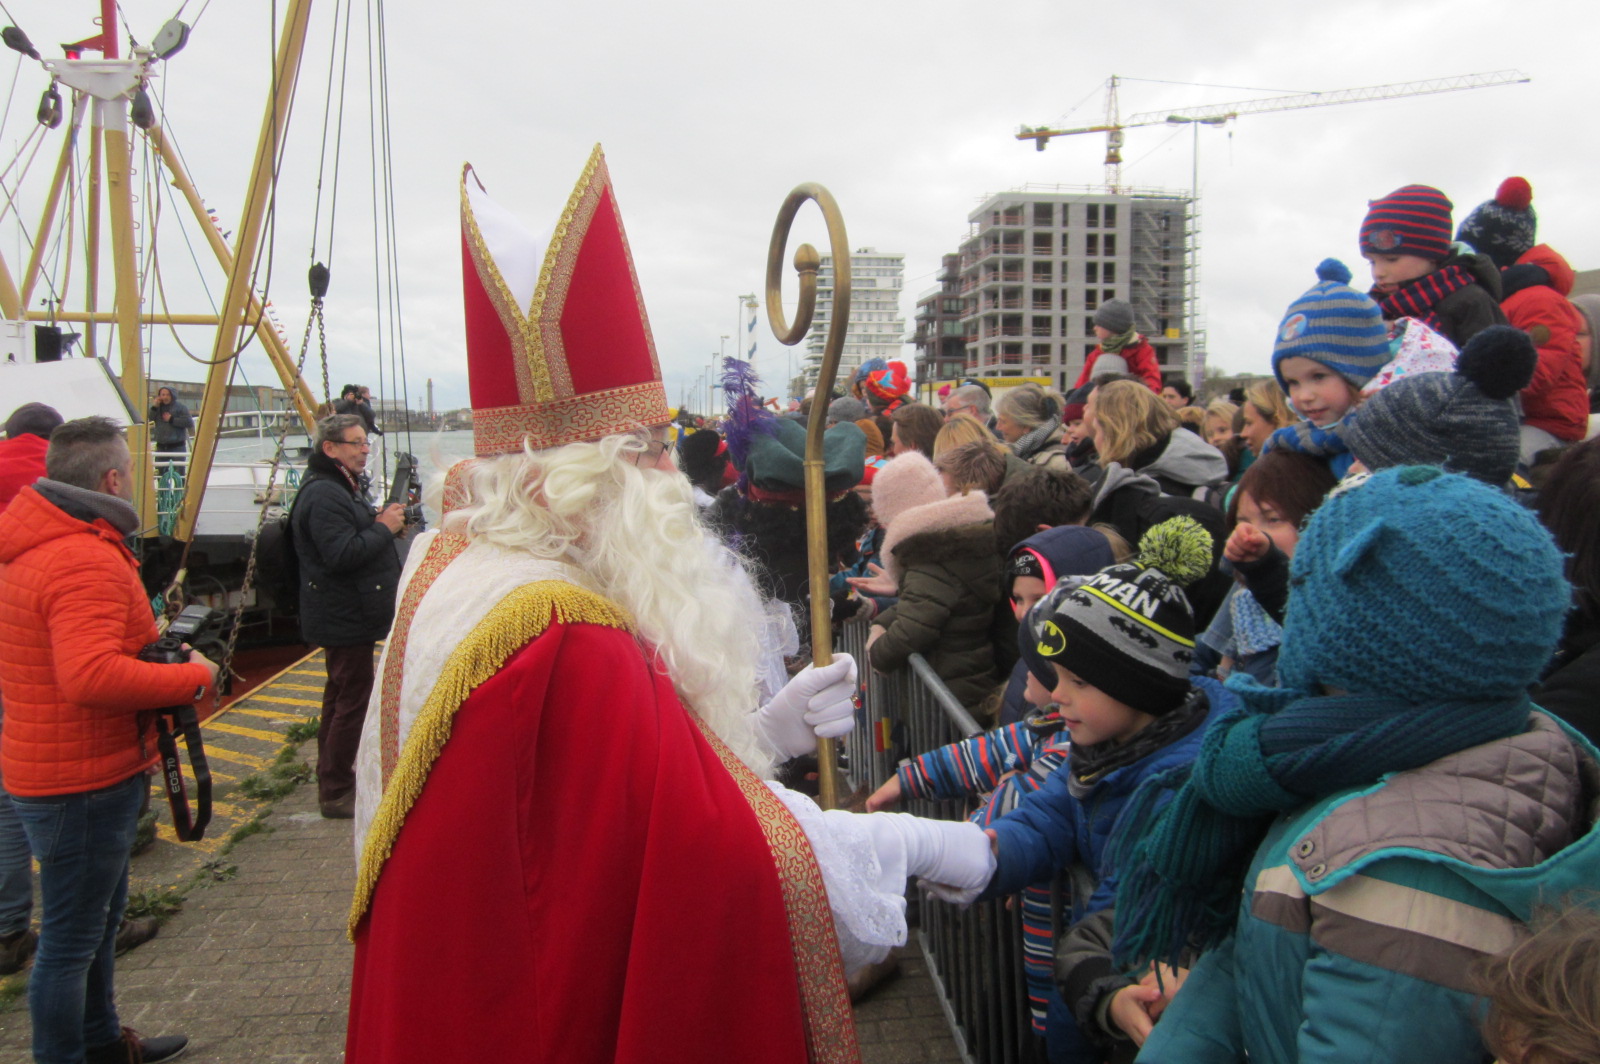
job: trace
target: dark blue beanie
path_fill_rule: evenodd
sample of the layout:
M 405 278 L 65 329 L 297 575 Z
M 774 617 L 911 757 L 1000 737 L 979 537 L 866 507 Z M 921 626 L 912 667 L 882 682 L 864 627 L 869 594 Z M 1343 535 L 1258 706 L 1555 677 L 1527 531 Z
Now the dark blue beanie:
M 1349 287 L 1352 274 L 1342 262 L 1330 258 L 1317 265 L 1318 283 L 1297 298 L 1288 308 L 1278 330 L 1272 357 L 1272 368 L 1279 385 L 1288 391 L 1279 365 L 1289 357 L 1305 357 L 1329 367 L 1359 389 L 1394 358 L 1380 307 L 1366 295 Z

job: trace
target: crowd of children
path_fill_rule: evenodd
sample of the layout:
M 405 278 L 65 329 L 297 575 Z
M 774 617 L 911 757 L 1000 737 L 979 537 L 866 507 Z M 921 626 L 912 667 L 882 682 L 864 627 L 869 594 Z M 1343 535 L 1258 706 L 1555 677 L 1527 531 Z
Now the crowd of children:
M 1512 178 L 1451 233 L 1452 204 L 1439 189 L 1412 184 L 1373 201 L 1356 234 L 1374 282 L 1363 292 L 1340 260 L 1321 261 L 1311 287 L 1290 301 L 1270 345 L 1273 377 L 1231 396 L 1197 396 L 1185 381 L 1161 380 L 1129 304 L 1110 300 L 1095 314 L 1099 345 L 1066 395 L 1029 383 L 992 398 L 979 380 L 949 389 L 941 410 L 918 402 L 899 363 L 868 363 L 829 409 L 829 421 L 856 428 L 869 523 L 836 559 L 835 617 L 871 625 L 870 664 L 889 671 L 918 651 L 989 732 L 944 749 L 917 752 L 865 802 L 869 812 L 928 798 L 965 803 L 995 861 L 982 897 L 1020 896 L 1026 976 L 1039 1059 L 1057 1062 L 1501 1061 L 1519 1064 L 1600 1060 L 1600 922 L 1583 890 L 1600 883 L 1600 541 L 1600 440 L 1589 439 L 1596 297 L 1570 298 L 1574 271 L 1536 238 L 1529 186 Z M 735 475 L 712 462 L 705 490 Z

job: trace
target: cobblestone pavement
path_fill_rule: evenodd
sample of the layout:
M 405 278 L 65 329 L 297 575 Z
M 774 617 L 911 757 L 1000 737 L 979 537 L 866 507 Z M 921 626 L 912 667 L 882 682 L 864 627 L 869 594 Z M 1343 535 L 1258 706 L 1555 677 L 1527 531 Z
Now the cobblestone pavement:
M 349 821 L 323 821 L 316 811 L 315 787 L 306 783 L 278 802 L 264 823 L 272 830 L 242 839 L 227 856 L 222 879 L 192 888 L 183 911 L 168 921 L 157 938 L 118 959 L 116 977 L 122 1021 L 147 1035 L 182 1031 L 193 1043 L 184 1060 L 201 1064 L 336 1064 L 342 1059 L 352 949 L 343 933 L 354 879 Z M 863 1064 L 960 1061 L 924 963 L 914 946 L 905 951 L 899 976 L 879 986 L 856 1011 Z M 0 1062 L 27 1061 L 30 1029 L 24 1000 L 0 1006 Z M 300 751 L 314 761 L 314 743 Z

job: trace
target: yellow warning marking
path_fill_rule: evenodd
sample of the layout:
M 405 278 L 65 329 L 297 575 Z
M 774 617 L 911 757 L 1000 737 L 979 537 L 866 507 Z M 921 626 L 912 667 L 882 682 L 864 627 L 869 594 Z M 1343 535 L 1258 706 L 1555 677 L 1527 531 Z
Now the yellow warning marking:
M 207 746 L 207 752 L 208 758 L 244 765 L 256 769 L 266 768 L 272 763 L 269 759 L 241 753 L 214 746 Z
M 282 744 L 285 740 L 281 734 L 260 729 L 250 728 L 212 721 L 207 723 L 206 728 L 209 732 L 241 736 L 264 741 L 275 744 Z
M 313 670 L 291 669 L 285 671 L 289 674 L 326 677 L 325 670 Z
M 260 718 L 277 722 L 298 722 L 305 719 L 302 715 L 276 711 L 238 707 L 230 707 L 232 712 Z
M 320 693 L 324 691 L 324 685 L 307 685 L 291 683 L 279 683 L 273 685 L 273 690 L 290 690 L 307 691 Z
M 156 827 L 156 834 L 159 839 L 179 846 L 192 847 L 206 853 L 215 853 L 226 840 L 226 834 L 212 834 L 219 827 L 215 823 L 208 825 L 206 837 L 194 842 L 183 842 L 178 839 L 173 828 L 164 822 L 157 822 Z
M 279 704 L 300 705 L 318 707 L 322 706 L 322 701 L 284 696 L 262 695 L 254 695 L 248 700 L 252 702 L 265 702 Z

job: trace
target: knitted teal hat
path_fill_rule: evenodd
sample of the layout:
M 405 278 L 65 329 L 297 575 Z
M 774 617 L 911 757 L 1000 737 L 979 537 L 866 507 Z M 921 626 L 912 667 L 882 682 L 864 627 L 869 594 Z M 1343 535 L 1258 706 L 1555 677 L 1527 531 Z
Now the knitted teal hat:
M 1311 691 L 1318 686 L 1380 695 L 1408 703 L 1508 698 L 1522 694 L 1539 677 L 1558 641 L 1571 599 L 1560 551 L 1533 513 L 1486 484 L 1432 467 L 1410 466 L 1387 469 L 1330 496 L 1316 511 L 1299 540 L 1291 565 L 1292 586 L 1277 669 L 1283 687 Z
M 1272 358 L 1273 372 L 1280 386 L 1288 389 L 1279 367 L 1284 358 L 1304 357 L 1328 366 L 1359 389 L 1393 358 L 1381 309 L 1371 298 L 1349 287 L 1352 274 L 1343 263 L 1330 257 L 1318 265 L 1316 273 L 1320 281 L 1291 304 L 1279 326 Z

